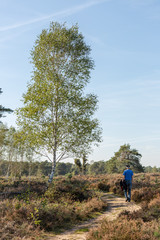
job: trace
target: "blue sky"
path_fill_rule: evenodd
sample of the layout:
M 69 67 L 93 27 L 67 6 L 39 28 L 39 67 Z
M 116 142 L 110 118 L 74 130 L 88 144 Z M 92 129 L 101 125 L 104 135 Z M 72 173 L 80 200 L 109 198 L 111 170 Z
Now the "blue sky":
M 95 70 L 92 71 L 90 83 L 88 84 L 87 91 L 97 94 L 99 99 L 99 108 L 95 115 L 98 118 L 103 129 L 103 141 L 97 149 L 96 147 L 88 159 L 97 161 L 110 159 L 122 144 L 129 143 L 132 148 L 136 148 L 142 155 L 141 163 L 145 166 L 151 165 L 160 167 L 160 68 L 160 2 L 157 0 L 75 0 L 29 0 L 25 1 L 17 0 L 0 0 L 0 86 L 4 92 L 1 95 L 1 105 L 15 109 L 22 106 L 22 94 L 27 90 L 27 84 L 30 80 L 32 66 L 30 63 L 30 52 L 37 37 L 44 28 L 48 28 L 51 21 L 65 22 L 69 26 L 78 23 L 80 30 L 84 36 L 86 43 L 90 45 L 92 50 L 91 55 L 95 62 Z M 4 123 L 15 126 L 15 116 L 12 114 L 3 119 Z

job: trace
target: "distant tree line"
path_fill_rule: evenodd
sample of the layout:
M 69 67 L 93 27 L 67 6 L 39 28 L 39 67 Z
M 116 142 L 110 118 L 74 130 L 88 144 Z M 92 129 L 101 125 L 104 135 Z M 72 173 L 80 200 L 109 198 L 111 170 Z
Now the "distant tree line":
M 35 154 L 32 149 L 25 145 L 16 142 L 16 138 L 17 130 L 12 127 L 8 128 L 4 124 L 0 123 L 0 176 L 10 176 L 14 177 L 29 176 L 48 176 L 51 171 L 52 167 L 52 163 L 47 160 L 41 161 L 40 156 Z M 69 174 L 76 175 L 81 174 L 81 175 L 85 174 L 94 175 L 103 174 L 118 173 L 122 173 L 125 168 L 126 164 L 130 165 L 132 170 L 136 173 L 143 172 L 160 172 L 160 168 L 148 166 L 149 167 L 143 167 L 140 162 L 142 155 L 136 149 L 132 149 L 129 144 L 125 144 L 119 147 L 119 151 L 115 152 L 113 157 L 107 161 L 92 161 L 89 163 L 85 154 L 82 158 L 75 158 L 74 163 L 70 163 L 58 162 L 55 171 L 55 175 L 64 175 Z
M 46 161 L 38 162 L 40 161 L 31 162 L 33 163 L 27 162 L 12 162 L 12 164 L 5 160 L 1 160 L 0 163 L 0 176 L 6 176 L 17 177 L 21 178 L 23 176 L 29 177 L 30 176 L 42 177 L 47 176 L 51 173 L 50 172 L 52 165 L 50 162 Z M 90 175 L 107 174 L 112 173 L 107 170 L 108 161 L 98 161 L 90 164 L 87 164 L 86 169 L 86 175 Z M 57 164 L 57 167 L 55 172 L 55 176 L 72 174 L 73 175 L 77 175 L 82 174 L 76 165 L 76 164 L 71 163 L 67 162 L 68 163 L 61 162 Z M 144 168 L 143 172 L 148 173 L 153 173 L 160 172 L 160 168 L 156 167 L 146 166 L 148 167 L 142 167 Z

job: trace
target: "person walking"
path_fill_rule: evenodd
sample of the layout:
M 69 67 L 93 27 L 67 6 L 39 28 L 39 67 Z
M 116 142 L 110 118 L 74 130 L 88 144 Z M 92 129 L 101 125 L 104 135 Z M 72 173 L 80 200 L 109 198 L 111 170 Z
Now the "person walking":
M 123 180 L 125 183 L 126 187 L 124 189 L 124 194 L 126 199 L 126 203 L 127 201 L 130 202 L 131 200 L 131 192 L 133 177 L 133 171 L 131 170 L 129 165 L 126 165 L 126 169 L 123 173 L 124 178 Z

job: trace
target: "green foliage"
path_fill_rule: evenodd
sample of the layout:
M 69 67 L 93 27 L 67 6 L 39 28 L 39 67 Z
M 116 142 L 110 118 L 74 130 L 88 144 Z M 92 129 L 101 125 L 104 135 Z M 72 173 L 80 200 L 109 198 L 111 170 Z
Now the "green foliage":
M 55 176 L 64 175 L 68 174 L 68 173 L 72 172 L 73 164 L 70 163 L 58 162 L 56 168 L 55 172 Z
M 69 155 L 83 156 L 87 152 L 91 150 L 92 143 L 97 143 L 101 141 L 101 130 L 97 119 L 93 119 L 93 115 L 97 108 L 97 96 L 93 94 L 84 95 L 84 89 L 89 81 L 91 71 L 94 65 L 93 61 L 90 57 L 90 47 L 85 44 L 83 35 L 79 31 L 77 25 L 67 29 L 66 24 L 51 23 L 49 30 L 43 30 L 37 39 L 31 53 L 33 68 L 33 74 L 31 82 L 28 85 L 28 90 L 23 96 L 24 107 L 17 109 L 17 123 L 20 129 L 19 134 L 17 138 L 20 142 L 24 142 L 42 155 L 48 158 L 52 154 L 53 169 L 52 167 L 53 177 L 57 161 Z
M 129 144 L 125 144 L 121 146 L 118 152 L 115 152 L 114 158 L 113 156 L 106 164 L 107 172 L 112 173 L 120 173 L 124 171 L 126 164 L 129 164 L 132 170 L 136 173 L 140 172 L 144 172 L 144 170 L 141 164 L 140 165 L 140 160 L 142 156 L 136 149 L 131 149 L 130 145 Z
M 77 167 L 78 167 L 79 171 L 82 171 L 82 165 L 80 159 L 74 159 L 74 162 Z
M 35 211 L 30 213 L 31 217 L 31 219 L 35 225 L 40 225 L 41 221 L 39 218 L 39 208 L 38 210 L 35 206 L 34 210 Z
M 82 160 L 82 173 L 85 174 L 86 174 L 87 164 L 88 161 L 86 155 L 84 153 Z
M 69 173 L 65 175 L 69 180 L 71 180 L 73 176 L 72 173 Z
M 5 143 L 6 145 L 5 141 L 6 133 L 8 131 L 7 126 L 6 126 L 0 122 L 0 159 L 1 161 L 4 157 L 5 149 Z
M 158 230 L 154 232 L 154 236 L 158 239 L 160 239 L 160 226 Z
M 80 159 L 76 159 L 78 158 L 74 159 L 74 162 L 76 166 L 81 174 L 86 174 L 87 165 L 87 161 L 88 161 L 85 154 L 84 156 L 83 154 L 82 163 L 81 163 Z
M 156 173 L 160 172 L 160 168 L 156 167 L 157 166 L 152 167 L 150 166 L 146 166 L 148 167 L 144 167 L 144 172 L 149 173 L 155 173 L 158 172 Z
M 0 106 L 0 118 L 4 117 L 3 114 L 4 112 L 11 113 L 14 111 L 9 108 L 6 108 L 1 105 Z M 0 95 L 2 93 L 2 89 L 0 87 Z
M 89 174 L 93 175 L 97 176 L 95 175 L 101 174 L 105 174 L 107 172 L 105 168 L 105 162 L 103 161 L 96 161 L 98 162 L 93 162 L 89 167 Z
M 22 200 L 27 204 L 30 204 L 30 198 L 31 192 L 29 188 L 28 187 L 27 191 L 26 191 L 23 193 L 19 195 L 18 196 L 17 198 L 19 201 Z

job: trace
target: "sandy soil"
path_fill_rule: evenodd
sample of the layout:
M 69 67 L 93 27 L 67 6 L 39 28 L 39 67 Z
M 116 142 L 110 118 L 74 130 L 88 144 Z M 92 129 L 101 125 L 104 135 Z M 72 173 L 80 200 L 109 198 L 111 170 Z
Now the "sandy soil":
M 63 233 L 47 239 L 50 240 L 86 240 L 86 237 L 90 229 L 98 227 L 98 226 L 104 218 L 106 219 L 107 217 L 108 221 L 111 221 L 117 218 L 120 212 L 124 211 L 122 210 L 127 210 L 132 212 L 140 209 L 140 206 L 137 205 L 133 202 L 125 202 L 125 198 L 118 197 L 112 194 L 107 193 L 102 196 L 103 201 L 108 205 L 108 206 L 107 210 L 102 214 L 98 217 L 85 222 L 84 223 L 77 226 L 76 226 L 70 230 L 63 232 Z M 86 229 L 86 233 L 85 231 Z

